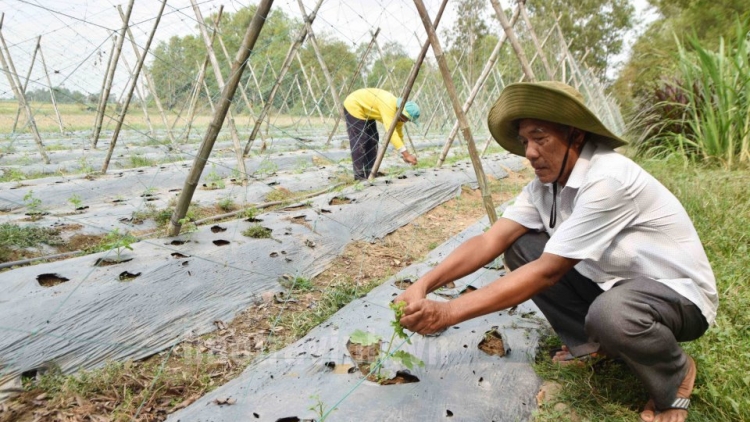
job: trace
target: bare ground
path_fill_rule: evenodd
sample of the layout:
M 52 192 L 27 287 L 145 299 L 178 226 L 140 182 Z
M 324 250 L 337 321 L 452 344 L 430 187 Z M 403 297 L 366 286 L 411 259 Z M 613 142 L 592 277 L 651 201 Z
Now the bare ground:
M 232 322 L 214 321 L 217 331 L 181 343 L 172 349 L 140 361 L 109 364 L 100 370 L 83 372 L 73 376 L 56 375 L 54 369 L 46 375 L 25 381 L 24 392 L 13 400 L 0 405 L 0 422 L 11 421 L 162 421 L 169 414 L 187 406 L 206 393 L 236 377 L 262 355 L 281 348 L 297 340 L 351 300 L 362 295 L 405 267 L 423 259 L 429 251 L 472 224 L 484 214 L 480 193 L 465 187 L 461 196 L 439 206 L 375 243 L 357 242 L 349 245 L 327 270 L 311 280 L 305 280 L 283 294 L 265 293 L 261 302 L 243 311 Z M 490 181 L 495 205 L 511 199 L 533 176 L 529 170 L 525 170 L 500 181 Z

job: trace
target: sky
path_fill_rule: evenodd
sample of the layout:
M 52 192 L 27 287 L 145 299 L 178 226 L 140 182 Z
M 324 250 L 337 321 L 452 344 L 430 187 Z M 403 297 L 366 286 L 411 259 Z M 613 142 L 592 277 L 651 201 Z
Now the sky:
M 116 8 L 118 4 L 127 9 L 127 0 L 0 0 L 0 13 L 4 13 L 2 33 L 17 71 L 24 80 L 30 66 L 37 37 L 41 36 L 41 46 L 53 86 L 61 86 L 86 93 L 98 93 L 105 75 L 108 56 L 112 46 L 112 34 L 120 29 L 122 22 Z M 412 0 L 325 0 L 313 25 L 314 32 L 327 32 L 354 46 L 370 41 L 372 31 L 379 27 L 381 31 L 378 39 L 382 46 L 388 41 L 399 41 L 415 57 L 426 35 Z M 189 0 L 168 0 L 152 46 L 171 37 L 196 33 L 197 21 Z M 135 0 L 130 22 L 137 45 L 143 47 L 151 30 L 161 2 L 154 0 Z M 234 0 L 196 0 L 204 17 L 217 11 L 222 3 L 225 13 L 236 11 L 250 2 Z M 46 88 L 46 80 L 38 56 L 30 77 L 28 89 Z M 119 99 L 128 82 L 128 72 L 118 66 L 112 91 Z M 273 6 L 295 17 L 301 16 L 297 0 L 276 0 Z M 14 97 L 7 78 L 4 74 L 0 79 L 0 98 Z M 137 61 L 128 41 L 123 48 L 124 61 L 132 68 Z M 449 2 L 441 24 L 443 29 L 455 22 L 455 14 Z M 632 0 L 638 11 L 636 15 L 649 17 L 646 11 L 646 0 Z M 434 16 L 440 4 L 440 0 L 424 0 L 430 15 Z M 314 7 L 316 0 L 302 0 L 308 12 Z M 510 7 L 510 0 L 501 0 L 505 8 Z M 627 56 L 623 54 L 618 60 L 624 60 Z

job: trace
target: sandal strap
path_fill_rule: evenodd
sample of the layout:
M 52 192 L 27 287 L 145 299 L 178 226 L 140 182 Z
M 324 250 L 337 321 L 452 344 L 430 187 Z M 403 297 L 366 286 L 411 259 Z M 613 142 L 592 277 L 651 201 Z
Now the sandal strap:
M 681 398 L 677 397 L 672 403 L 669 407 L 669 408 L 673 409 L 677 409 L 688 410 L 690 403 L 690 399 L 686 398 Z

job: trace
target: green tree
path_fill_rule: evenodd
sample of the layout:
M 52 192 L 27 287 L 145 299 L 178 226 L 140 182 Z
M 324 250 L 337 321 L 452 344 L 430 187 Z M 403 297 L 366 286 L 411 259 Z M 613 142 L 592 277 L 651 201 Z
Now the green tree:
M 605 76 L 605 72 L 612 58 L 622 51 L 624 35 L 634 26 L 634 9 L 629 0 L 582 0 L 575 2 L 571 2 L 564 0 L 540 0 L 526 3 L 530 17 L 535 28 L 552 28 L 556 17 L 560 16 L 559 25 L 568 42 L 572 42 L 569 48 L 574 57 L 580 58 L 586 56 L 585 63 L 601 76 Z

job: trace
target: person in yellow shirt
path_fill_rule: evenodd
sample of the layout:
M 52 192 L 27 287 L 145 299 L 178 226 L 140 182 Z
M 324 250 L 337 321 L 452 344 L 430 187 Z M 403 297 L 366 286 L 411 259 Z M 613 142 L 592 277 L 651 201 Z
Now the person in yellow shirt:
M 388 129 L 396 117 L 396 112 L 401 103 L 401 98 L 396 97 L 388 91 L 376 88 L 364 88 L 355 91 L 346 98 L 344 103 L 347 131 L 350 143 L 354 174 L 355 180 L 364 180 L 368 178 L 377 157 L 379 135 L 376 124 L 378 120 Z M 409 152 L 404 145 L 403 138 L 403 124 L 408 121 L 416 122 L 420 115 L 420 108 L 412 101 L 407 101 L 404 107 L 402 115 L 398 117 L 398 122 L 389 143 L 399 152 L 404 161 L 413 165 L 417 165 L 417 158 Z

